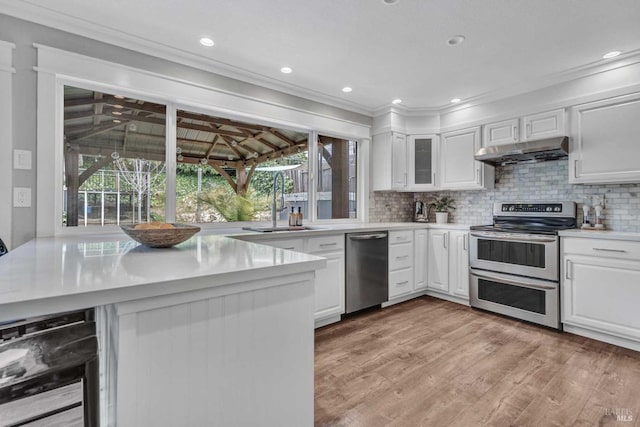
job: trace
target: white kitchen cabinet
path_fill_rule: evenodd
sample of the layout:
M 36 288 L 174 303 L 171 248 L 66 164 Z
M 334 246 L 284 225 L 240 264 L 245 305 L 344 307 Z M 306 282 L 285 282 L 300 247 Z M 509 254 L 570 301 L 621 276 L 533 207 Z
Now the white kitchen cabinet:
M 373 140 L 372 149 L 371 186 L 373 191 L 401 191 L 406 189 L 408 181 L 407 146 L 406 135 L 395 132 L 386 132 L 378 135 L 374 135 Z
M 565 109 L 559 109 L 557 110 L 549 111 L 525 116 L 521 118 L 515 118 L 498 122 L 490 123 L 483 126 L 483 137 L 484 147 L 514 143 L 565 135 Z
M 569 155 L 569 183 L 621 183 L 640 182 L 640 145 L 637 140 L 640 133 L 640 94 L 636 93 L 629 95 L 621 96 L 575 106 L 571 111 L 572 120 L 572 142 Z
M 388 294 L 389 300 L 408 294 L 413 290 L 413 266 L 414 256 L 413 233 L 410 229 L 405 231 L 390 231 L 388 236 L 389 240 L 388 266 L 389 274 L 389 287 Z
M 488 188 L 493 187 L 493 167 L 484 164 L 475 160 L 474 155 L 481 148 L 480 127 L 474 127 L 442 134 L 440 150 L 441 156 L 441 169 L 439 187 L 441 189 L 465 189 Z
M 483 136 L 484 146 L 493 146 L 518 142 L 520 140 L 519 123 L 519 119 L 517 118 L 488 124 L 483 126 Z
M 345 312 L 345 267 L 344 234 L 303 238 L 292 238 L 260 240 L 259 243 L 290 250 L 312 254 L 326 258 L 327 262 L 326 268 L 316 271 L 315 284 L 315 307 L 314 316 L 317 326 L 322 326 L 340 320 L 340 316 Z
M 469 291 L 469 260 L 468 231 L 458 230 L 430 229 L 428 237 L 428 288 L 429 294 L 461 303 L 468 303 Z
M 414 262 L 413 260 L 414 275 L 413 290 L 417 292 L 427 289 L 428 252 L 428 229 L 421 229 L 419 230 L 414 230 Z
M 408 189 L 415 191 L 427 191 L 436 189 L 437 186 L 436 181 L 438 161 L 438 138 L 434 135 L 412 135 L 408 137 L 407 144 Z
M 526 116 L 522 118 L 522 141 L 542 139 L 547 138 L 566 135 L 565 122 L 565 110 L 562 109 L 555 110 Z
M 565 330 L 620 345 L 640 350 L 640 316 L 638 316 L 638 301 L 640 301 L 640 242 L 632 242 L 598 239 L 563 238 L 562 308 L 562 320 Z
M 451 246 L 450 257 L 450 289 L 453 294 L 459 297 L 469 299 L 469 246 L 468 233 L 465 231 L 450 231 Z
M 448 293 L 449 291 L 449 248 L 448 244 L 449 236 L 449 231 L 441 229 L 430 229 L 428 235 L 428 289 Z

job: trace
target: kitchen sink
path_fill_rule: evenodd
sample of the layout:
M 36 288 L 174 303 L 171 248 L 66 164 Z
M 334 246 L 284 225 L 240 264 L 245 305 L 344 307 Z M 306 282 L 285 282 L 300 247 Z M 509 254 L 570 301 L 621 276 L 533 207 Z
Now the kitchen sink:
M 244 227 L 241 229 L 263 233 L 268 232 L 282 232 L 301 231 L 316 230 L 320 230 L 323 228 L 304 226 L 282 226 L 278 227 Z

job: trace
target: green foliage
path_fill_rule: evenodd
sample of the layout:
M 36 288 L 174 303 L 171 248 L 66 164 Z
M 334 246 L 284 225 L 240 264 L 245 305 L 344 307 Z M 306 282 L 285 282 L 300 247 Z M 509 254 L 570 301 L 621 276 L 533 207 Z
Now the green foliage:
M 242 196 L 236 195 L 228 185 L 222 185 L 202 194 L 201 198 L 203 202 L 214 207 L 226 221 L 230 222 L 235 221 L 251 221 L 255 219 L 257 212 L 268 208 L 268 200 L 263 196 L 257 195 L 252 190 L 248 191 L 246 195 Z
M 455 199 L 447 196 L 441 196 L 443 197 L 438 197 L 432 202 L 428 205 L 437 212 L 443 213 L 445 212 L 449 212 L 449 210 L 454 210 L 456 209 L 454 205 Z

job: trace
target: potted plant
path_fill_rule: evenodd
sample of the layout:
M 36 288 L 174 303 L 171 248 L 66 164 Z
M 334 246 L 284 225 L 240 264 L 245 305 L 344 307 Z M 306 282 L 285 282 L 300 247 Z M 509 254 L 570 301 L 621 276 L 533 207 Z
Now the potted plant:
M 440 224 L 448 222 L 448 215 L 450 210 L 455 209 L 454 202 L 456 201 L 452 198 L 447 196 L 443 196 L 437 198 L 428 205 L 435 210 L 436 214 L 436 223 Z

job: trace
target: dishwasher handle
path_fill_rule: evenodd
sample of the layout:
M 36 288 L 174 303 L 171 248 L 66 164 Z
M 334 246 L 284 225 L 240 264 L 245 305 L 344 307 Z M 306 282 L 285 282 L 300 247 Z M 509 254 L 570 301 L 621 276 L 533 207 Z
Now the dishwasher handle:
M 387 233 L 374 233 L 372 234 L 367 234 L 349 235 L 349 239 L 354 240 L 368 240 L 383 239 L 387 237 Z

